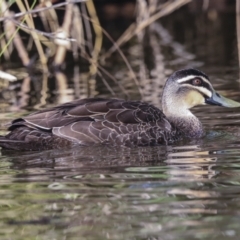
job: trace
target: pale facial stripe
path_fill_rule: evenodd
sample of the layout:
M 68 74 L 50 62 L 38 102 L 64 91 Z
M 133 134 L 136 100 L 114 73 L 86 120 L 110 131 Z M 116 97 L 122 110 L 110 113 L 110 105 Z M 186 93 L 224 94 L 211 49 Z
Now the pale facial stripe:
M 207 89 L 204 87 L 200 87 L 191 85 L 192 90 L 193 89 L 197 89 L 195 90 L 199 91 L 210 98 L 212 97 L 212 92 Z M 183 84 L 180 86 L 184 86 L 189 87 L 189 84 Z
M 201 79 L 205 82 L 209 84 L 211 87 L 211 84 L 205 77 L 196 75 L 192 75 L 185 77 L 178 80 L 176 81 L 179 83 L 185 82 L 192 79 L 196 78 L 200 78 Z
M 194 75 L 190 75 L 190 76 L 185 77 L 178 80 L 177 81 L 178 83 L 184 83 L 180 86 L 189 86 L 189 84 L 184 84 L 185 81 L 186 82 L 190 80 L 195 78 L 199 78 L 206 83 L 212 88 L 212 85 L 211 84 L 205 77 L 201 76 Z M 195 89 L 201 92 L 207 96 L 210 97 L 212 97 L 212 92 L 204 87 L 200 86 L 197 86 L 191 85 L 191 88 Z

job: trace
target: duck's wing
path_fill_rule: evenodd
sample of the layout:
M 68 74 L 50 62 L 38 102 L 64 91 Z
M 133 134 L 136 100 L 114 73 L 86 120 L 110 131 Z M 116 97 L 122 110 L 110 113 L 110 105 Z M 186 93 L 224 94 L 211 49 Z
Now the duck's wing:
M 132 124 L 155 122 L 162 121 L 166 118 L 161 110 L 147 103 L 139 101 L 128 101 L 117 99 L 111 99 L 91 98 L 89 99 L 83 99 L 60 105 L 56 107 L 51 108 L 39 111 L 22 118 L 17 119 L 13 121 L 9 129 L 10 130 L 21 123 L 21 124 L 25 121 L 26 125 L 34 127 L 45 130 L 49 130 L 55 127 L 59 127 L 68 125 L 75 122 L 84 121 L 92 121 L 96 122 L 105 120 L 111 123 Z
M 23 125 L 33 129 L 37 129 L 43 131 L 50 131 L 56 136 L 81 144 L 108 142 L 127 145 L 123 142 L 128 142 L 135 141 L 134 145 L 140 145 L 137 141 L 149 142 L 156 137 L 155 130 L 159 132 L 171 132 L 171 125 L 167 120 L 161 110 L 149 104 L 138 101 L 127 101 L 116 99 L 97 99 L 87 99 L 79 100 L 45 110 L 39 111 L 23 118 L 15 120 L 9 128 L 10 131 Z

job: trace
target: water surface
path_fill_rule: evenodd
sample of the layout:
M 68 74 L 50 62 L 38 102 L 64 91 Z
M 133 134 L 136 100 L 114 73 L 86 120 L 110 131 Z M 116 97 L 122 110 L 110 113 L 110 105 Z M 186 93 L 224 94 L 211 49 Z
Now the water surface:
M 125 148 L 112 148 L 107 146 L 87 147 L 79 147 L 67 150 L 57 150 L 38 152 L 28 152 L 2 151 L 0 158 L 0 239 L 139 239 L 180 240 L 239 239 L 240 233 L 240 109 L 228 109 L 210 106 L 196 108 L 194 111 L 204 124 L 207 134 L 202 140 L 183 142 L 168 146 Z M 178 11 L 175 16 L 153 26 L 146 34 L 147 45 L 135 40 L 123 48 L 136 73 L 143 90 L 141 96 L 134 83 L 129 77 L 129 71 L 121 59 L 115 55 L 108 62 L 107 69 L 121 81 L 120 85 L 127 90 L 127 96 L 118 84 L 110 83 L 117 96 L 134 99 L 141 99 L 159 106 L 162 87 L 166 78 L 172 71 L 184 67 L 197 67 L 210 74 L 214 87 L 222 94 L 240 102 L 238 72 L 236 58 L 236 40 L 232 33 L 232 28 L 221 29 L 221 20 L 233 22 L 234 14 L 227 17 L 223 14 L 214 22 L 206 15 L 180 15 Z M 80 97 L 96 96 L 113 97 L 99 79 L 90 83 L 84 73 L 75 76 L 77 69 L 70 69 L 61 75 L 57 74 L 46 78 L 42 74 L 36 73 L 30 77 L 24 75 L 25 70 L 19 71 L 23 76 L 15 83 L 3 87 L 1 94 L 1 122 L 4 123 L 12 119 L 26 114 L 36 109 L 53 105 Z M 176 28 L 176 22 L 187 27 L 183 28 Z M 223 35 L 228 37 L 217 37 L 219 32 Z M 198 25 L 205 22 L 204 29 Z

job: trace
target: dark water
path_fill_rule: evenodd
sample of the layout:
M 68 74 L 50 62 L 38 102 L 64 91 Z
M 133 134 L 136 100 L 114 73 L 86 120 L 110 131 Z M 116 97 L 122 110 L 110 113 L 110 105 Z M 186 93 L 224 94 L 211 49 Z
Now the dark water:
M 240 233 L 240 109 L 229 109 L 208 106 L 196 108 L 194 111 L 204 124 L 207 134 L 205 138 L 198 141 L 191 141 L 170 146 L 127 148 L 113 148 L 104 146 L 94 147 L 83 147 L 67 150 L 56 150 L 41 152 L 2 152 L 0 159 L 0 239 L 153 239 L 164 240 L 219 239 L 239 239 Z M 124 49 L 136 73 L 143 90 L 141 97 L 124 63 L 115 55 L 108 62 L 108 70 L 121 81 L 121 85 L 126 89 L 130 98 L 148 101 L 158 105 L 162 87 L 167 75 L 176 69 L 188 66 L 197 67 L 209 74 L 215 88 L 224 95 L 240 101 L 238 73 L 235 36 L 232 31 L 235 17 L 233 13 L 222 13 L 214 20 L 206 14 L 185 14 L 183 18 L 180 11 L 163 20 L 163 25 L 157 24 L 148 30 L 145 37 L 149 45 L 135 40 Z M 45 78 L 40 74 L 35 74 L 33 78 L 19 77 L 19 81 L 2 87 L 1 98 L 1 121 L 6 122 L 42 106 L 50 106 L 79 97 L 96 96 L 94 95 L 113 97 L 99 79 L 89 83 L 88 77 L 81 73 L 75 76 L 75 70 L 62 75 L 56 75 Z M 117 84 L 110 83 L 113 90 L 121 97 L 127 97 Z M 232 27 L 222 28 L 222 22 Z M 18 70 L 18 74 L 25 74 L 25 70 Z M 76 81 L 76 76 L 80 76 L 80 82 Z

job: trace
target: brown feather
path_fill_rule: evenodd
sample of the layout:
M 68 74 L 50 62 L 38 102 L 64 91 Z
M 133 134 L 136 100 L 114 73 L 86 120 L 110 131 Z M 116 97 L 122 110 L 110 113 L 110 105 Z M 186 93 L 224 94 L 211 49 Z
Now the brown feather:
M 100 143 L 115 145 L 123 145 L 127 146 L 156 144 L 161 143 L 166 143 L 172 132 L 172 127 L 164 115 L 160 110 L 149 104 L 136 101 L 128 101 L 113 99 L 83 99 L 60 105 L 56 107 L 36 112 L 26 117 L 14 120 L 9 128 L 11 132 L 3 138 L 0 138 L 0 145 L 4 147 L 10 147 L 11 140 L 13 145 L 18 143 L 14 149 L 26 149 L 28 145 L 32 149 L 44 149 L 55 148 L 58 140 L 61 146 L 64 144 L 69 147 L 76 144 L 85 145 Z

